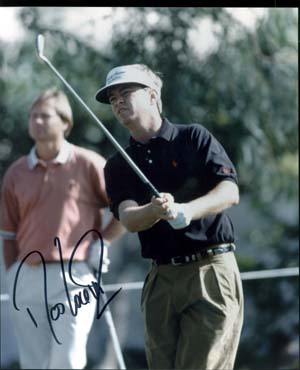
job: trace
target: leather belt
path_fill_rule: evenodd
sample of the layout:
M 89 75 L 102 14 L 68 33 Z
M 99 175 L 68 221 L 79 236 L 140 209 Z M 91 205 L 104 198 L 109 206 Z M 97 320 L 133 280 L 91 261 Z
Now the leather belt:
M 164 258 L 154 259 L 153 261 L 156 265 L 167 264 L 171 264 L 175 266 L 177 265 L 181 265 L 186 263 L 198 261 L 205 258 L 219 254 L 227 253 L 228 252 L 235 251 L 236 247 L 233 243 L 227 243 L 223 244 L 220 244 L 216 246 L 197 252 L 197 253 L 185 256 L 177 256 L 170 258 Z

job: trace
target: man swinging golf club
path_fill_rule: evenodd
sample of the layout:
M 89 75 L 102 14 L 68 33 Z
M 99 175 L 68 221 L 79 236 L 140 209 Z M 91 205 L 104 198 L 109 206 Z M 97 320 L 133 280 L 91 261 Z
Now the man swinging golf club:
M 237 176 L 233 165 L 219 142 L 202 125 L 174 125 L 161 116 L 162 107 L 160 95 L 162 83 L 159 77 L 144 65 L 131 65 L 114 68 L 107 76 L 106 85 L 97 92 L 96 99 L 103 103 L 110 103 L 117 118 L 132 133 L 129 147 L 124 151 L 105 127 L 44 54 L 44 37 L 38 34 L 37 43 L 38 56 L 45 62 L 96 122 L 119 153 L 106 164 L 105 173 L 112 211 L 130 231 L 137 231 L 142 245 L 142 257 L 152 259 L 152 267 L 146 279 L 142 295 L 142 308 L 145 317 L 147 358 L 150 368 L 173 368 L 232 369 L 234 363 L 243 321 L 243 295 L 239 272 L 233 252 L 235 248 L 233 227 L 230 218 L 222 211 L 238 202 Z
M 98 90 L 96 98 L 99 102 L 111 105 L 113 113 L 121 124 L 129 130 L 131 137 L 126 152 L 145 175 L 162 192 L 156 197 L 130 167 L 122 155 L 117 153 L 109 159 L 105 167 L 105 178 L 112 212 L 130 232 L 138 232 L 141 248 L 142 257 L 151 260 L 151 268 L 145 280 L 141 301 L 145 324 L 145 340 L 148 365 L 152 369 L 190 369 L 229 370 L 233 369 L 243 321 L 243 294 L 239 270 L 235 258 L 234 232 L 232 222 L 224 210 L 240 202 L 236 170 L 222 146 L 206 128 L 199 124 L 174 124 L 162 115 L 161 89 L 163 80 L 145 65 L 133 64 L 115 67 L 108 73 L 105 86 Z

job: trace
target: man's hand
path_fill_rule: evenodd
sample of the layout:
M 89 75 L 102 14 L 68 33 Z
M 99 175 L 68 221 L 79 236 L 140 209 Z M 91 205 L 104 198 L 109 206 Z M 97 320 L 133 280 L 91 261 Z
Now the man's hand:
M 161 197 L 152 197 L 151 202 L 153 210 L 158 217 L 169 222 L 170 225 L 175 229 L 180 229 L 186 227 L 190 224 L 192 217 L 188 204 L 182 203 L 175 203 L 174 198 L 171 194 L 167 193 L 160 193 Z
M 171 194 L 167 193 L 160 193 L 160 197 L 157 197 L 153 196 L 151 200 L 152 211 L 153 211 L 156 217 L 161 219 L 168 220 L 174 219 L 177 215 L 176 209 L 174 207 L 174 198 Z

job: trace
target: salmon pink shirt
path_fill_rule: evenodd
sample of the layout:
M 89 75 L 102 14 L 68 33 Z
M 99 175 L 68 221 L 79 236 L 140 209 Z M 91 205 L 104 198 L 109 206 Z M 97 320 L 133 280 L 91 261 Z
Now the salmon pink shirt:
M 95 152 L 74 145 L 64 141 L 61 150 L 55 159 L 49 162 L 42 161 L 37 157 L 35 148 L 26 156 L 22 157 L 11 165 L 4 176 L 1 198 L 1 214 L 0 235 L 5 239 L 16 239 L 18 249 L 18 260 L 22 259 L 32 251 L 38 251 L 42 253 L 46 262 L 59 261 L 58 249 L 54 244 L 54 238 L 59 237 L 62 248 L 62 255 L 64 260 L 68 260 L 75 246 L 83 234 L 92 228 L 100 231 L 101 225 L 103 208 L 108 207 L 108 202 L 103 171 L 106 162 L 104 158 Z M 94 233 L 89 233 L 77 249 L 73 259 L 79 261 L 86 260 L 88 249 Z M 41 259 L 37 253 L 33 253 L 26 261 L 31 264 L 41 263 Z

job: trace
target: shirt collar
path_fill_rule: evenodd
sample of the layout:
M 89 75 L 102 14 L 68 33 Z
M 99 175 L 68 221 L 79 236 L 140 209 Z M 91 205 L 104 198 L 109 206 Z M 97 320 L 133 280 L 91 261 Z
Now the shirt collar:
M 154 140 L 158 138 L 161 138 L 167 141 L 172 141 L 170 140 L 174 137 L 178 130 L 175 125 L 172 124 L 167 118 L 163 118 L 162 124 L 160 129 L 156 135 L 149 140 Z M 137 145 L 143 145 L 135 140 L 134 138 L 130 137 L 130 144 Z
M 52 163 L 63 164 L 67 162 L 69 160 L 72 153 L 72 145 L 68 142 L 65 139 L 58 154 L 51 162 Z M 44 164 L 45 162 L 37 157 L 36 148 L 34 145 L 28 155 L 28 165 L 30 169 L 34 169 L 39 163 Z
M 162 124 L 162 125 L 156 137 L 160 137 L 168 141 L 170 141 L 177 132 L 178 131 L 175 125 L 171 123 L 168 119 L 164 118 Z

